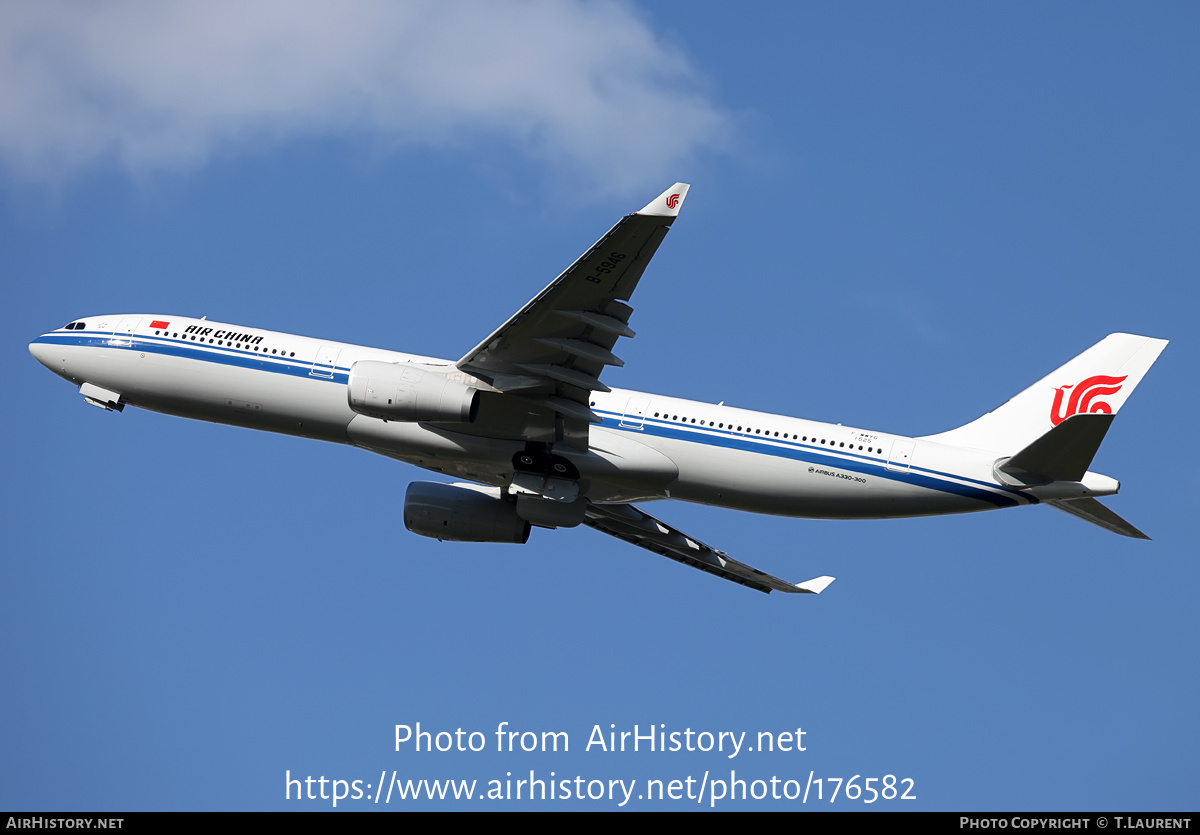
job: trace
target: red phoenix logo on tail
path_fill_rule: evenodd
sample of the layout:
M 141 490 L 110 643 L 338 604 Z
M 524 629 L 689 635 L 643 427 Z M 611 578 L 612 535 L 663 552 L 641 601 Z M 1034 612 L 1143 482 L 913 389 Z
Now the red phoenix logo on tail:
M 676 193 L 672 194 L 667 198 L 666 203 L 667 208 L 674 209 L 678 206 L 680 194 Z
M 1116 394 L 1127 376 L 1113 377 L 1098 375 L 1086 379 L 1074 386 L 1068 385 L 1057 388 L 1050 416 L 1051 423 L 1056 426 L 1069 417 L 1077 414 L 1092 413 L 1112 414 L 1112 407 L 1106 402 L 1095 398 Z M 1072 388 L 1065 410 L 1060 414 L 1064 392 Z

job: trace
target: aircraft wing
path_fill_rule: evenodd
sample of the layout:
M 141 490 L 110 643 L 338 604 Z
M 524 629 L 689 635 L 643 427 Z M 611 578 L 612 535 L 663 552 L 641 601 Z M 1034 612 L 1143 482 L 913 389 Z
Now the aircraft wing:
M 622 219 L 573 264 L 499 328 L 457 362 L 458 369 L 482 378 L 499 391 L 523 397 L 555 419 L 555 438 L 582 450 L 588 449 L 588 424 L 600 421 L 590 410 L 590 392 L 610 390 L 598 379 L 605 366 L 624 364 L 612 351 L 618 338 L 635 336 L 627 324 L 633 309 L 627 304 L 643 272 L 679 212 L 690 185 L 678 182 L 641 210 Z
M 798 584 L 792 584 L 735 560 L 720 552 L 688 536 L 629 504 L 611 505 L 589 505 L 584 523 L 597 530 L 703 571 L 765 593 L 776 591 L 791 593 L 820 593 L 836 578 L 823 576 Z

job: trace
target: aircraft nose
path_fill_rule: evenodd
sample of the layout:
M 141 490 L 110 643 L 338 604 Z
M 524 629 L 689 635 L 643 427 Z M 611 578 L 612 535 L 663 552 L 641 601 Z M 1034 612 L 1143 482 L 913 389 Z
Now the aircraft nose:
M 29 350 L 35 359 L 44 366 L 53 370 L 52 346 L 39 340 L 35 340 L 29 344 Z

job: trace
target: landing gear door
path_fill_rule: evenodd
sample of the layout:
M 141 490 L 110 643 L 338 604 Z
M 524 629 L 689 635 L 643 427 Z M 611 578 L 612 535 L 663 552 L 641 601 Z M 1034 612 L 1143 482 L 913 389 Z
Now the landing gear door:
M 649 398 L 637 397 L 632 397 L 628 399 L 625 410 L 619 425 L 622 428 L 642 429 L 646 412 L 650 402 Z

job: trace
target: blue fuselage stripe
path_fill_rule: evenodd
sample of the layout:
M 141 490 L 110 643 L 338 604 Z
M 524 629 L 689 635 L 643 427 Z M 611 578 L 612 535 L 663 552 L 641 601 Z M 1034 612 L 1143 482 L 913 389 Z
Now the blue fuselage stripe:
M 621 426 L 624 415 L 596 410 L 602 421 L 601 426 L 625 432 L 646 434 L 686 442 L 773 456 L 860 473 L 982 501 L 998 507 L 1011 507 L 1022 503 L 1001 488 L 961 476 L 912 466 L 907 472 L 886 470 L 886 461 L 848 453 L 831 454 L 826 450 L 799 442 L 774 438 L 758 440 L 742 434 L 706 427 L 702 431 L 644 418 L 641 427 Z M 970 481 L 982 486 L 976 487 L 959 481 Z
M 152 352 L 157 354 L 316 380 L 347 384 L 349 373 L 349 367 L 317 366 L 315 362 L 262 353 L 247 349 L 186 342 L 169 338 L 158 337 L 115 335 L 111 333 L 79 332 L 74 334 L 52 333 L 38 338 L 34 343 Z M 313 373 L 315 367 L 330 373 Z

